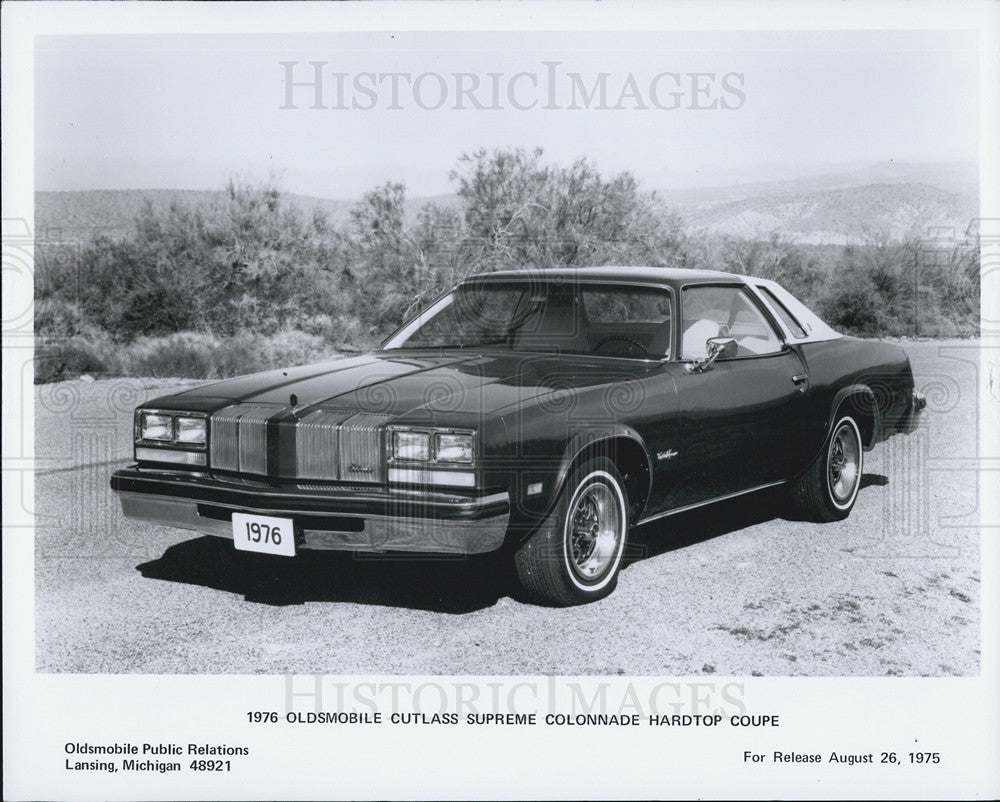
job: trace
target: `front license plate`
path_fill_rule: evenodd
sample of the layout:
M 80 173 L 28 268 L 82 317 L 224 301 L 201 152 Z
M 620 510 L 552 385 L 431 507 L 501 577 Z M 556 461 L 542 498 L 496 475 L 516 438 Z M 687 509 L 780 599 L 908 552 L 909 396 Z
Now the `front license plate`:
M 295 556 L 294 523 L 292 519 L 239 513 L 233 513 L 232 522 L 235 547 L 240 550 L 288 556 Z

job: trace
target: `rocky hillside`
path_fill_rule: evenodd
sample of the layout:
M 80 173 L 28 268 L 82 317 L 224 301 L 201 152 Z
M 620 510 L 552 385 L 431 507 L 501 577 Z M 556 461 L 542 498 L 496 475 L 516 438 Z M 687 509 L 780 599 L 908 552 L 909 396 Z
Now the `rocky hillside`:
M 755 197 L 713 204 L 697 203 L 675 203 L 689 227 L 717 233 L 750 236 L 779 231 L 796 241 L 817 244 L 841 244 L 853 241 L 862 241 L 871 233 L 887 232 L 895 239 L 911 233 L 926 235 L 933 229 L 954 229 L 957 234 L 963 233 L 978 213 L 978 197 L 972 193 L 955 193 L 924 184 L 873 184 L 865 186 L 830 190 L 789 196 Z
M 964 232 L 978 213 L 978 174 L 973 164 L 953 163 L 880 165 L 774 180 L 716 186 L 675 188 L 688 179 L 662 171 L 650 174 L 643 182 L 681 214 L 690 230 L 745 236 L 766 235 L 776 230 L 803 244 L 839 244 L 862 241 L 869 232 L 887 232 L 896 237 L 935 227 Z M 210 198 L 214 193 L 200 190 L 135 190 L 37 191 L 35 229 L 43 240 L 81 240 L 98 231 L 114 236 L 127 232 L 147 201 L 155 206 Z M 353 202 L 291 194 L 287 197 L 308 216 L 318 209 L 335 222 L 345 219 Z M 447 205 L 457 204 L 456 195 L 442 195 L 429 198 L 409 198 L 406 213 L 412 218 L 427 200 Z

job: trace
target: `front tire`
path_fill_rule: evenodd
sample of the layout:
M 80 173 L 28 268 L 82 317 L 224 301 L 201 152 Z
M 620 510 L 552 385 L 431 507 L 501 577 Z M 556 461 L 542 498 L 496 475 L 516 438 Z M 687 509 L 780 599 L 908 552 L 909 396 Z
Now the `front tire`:
M 587 461 L 573 470 L 563 488 L 556 505 L 531 536 L 515 553 L 515 566 L 520 584 L 535 601 L 557 606 L 567 606 L 590 602 L 607 596 L 615 589 L 628 534 L 628 498 L 623 478 L 611 460 L 603 457 Z
M 842 415 L 835 423 L 822 451 L 807 470 L 793 484 L 791 492 L 793 506 L 807 519 L 819 522 L 830 522 L 845 519 L 853 507 L 860 487 L 863 468 L 863 450 L 861 434 L 857 423 L 851 415 Z

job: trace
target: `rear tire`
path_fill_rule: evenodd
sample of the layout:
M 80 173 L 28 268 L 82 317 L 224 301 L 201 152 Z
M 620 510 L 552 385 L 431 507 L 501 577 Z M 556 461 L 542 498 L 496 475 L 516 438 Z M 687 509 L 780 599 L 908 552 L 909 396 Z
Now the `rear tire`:
M 581 464 L 571 472 L 553 509 L 529 538 L 516 552 L 514 562 L 520 584 L 535 601 L 556 606 L 567 606 L 590 602 L 606 597 L 615 589 L 626 543 L 629 524 L 627 492 L 623 478 L 611 460 L 601 456 Z
M 830 522 L 845 519 L 853 507 L 860 487 L 863 468 L 863 449 L 860 428 L 851 415 L 841 415 L 837 420 L 822 450 L 811 465 L 791 486 L 791 501 L 794 508 L 806 519 L 818 522 Z

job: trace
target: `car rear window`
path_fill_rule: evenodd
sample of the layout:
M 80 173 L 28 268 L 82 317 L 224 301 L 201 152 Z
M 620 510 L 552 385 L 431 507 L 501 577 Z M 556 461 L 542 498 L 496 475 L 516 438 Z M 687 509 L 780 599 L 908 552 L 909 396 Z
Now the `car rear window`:
M 757 288 L 766 298 L 771 305 L 773 310 L 781 319 L 784 324 L 795 337 L 800 339 L 808 337 L 808 335 L 805 329 L 780 300 L 765 286 L 758 285 Z

